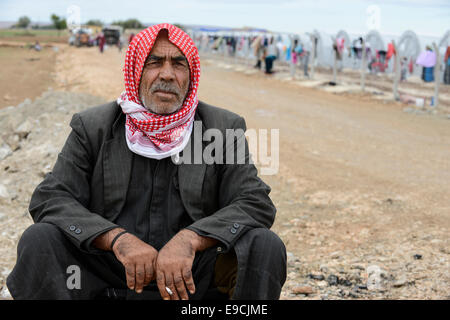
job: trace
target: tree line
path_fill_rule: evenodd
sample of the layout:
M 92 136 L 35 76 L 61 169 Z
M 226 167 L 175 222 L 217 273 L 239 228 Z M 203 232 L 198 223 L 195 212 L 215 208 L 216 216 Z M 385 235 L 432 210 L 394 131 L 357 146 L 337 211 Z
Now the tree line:
M 26 28 L 30 27 L 34 29 L 40 28 L 45 29 L 51 28 L 53 29 L 62 30 L 67 28 L 67 22 L 65 18 L 52 13 L 50 17 L 52 24 L 48 26 L 43 26 L 33 25 L 31 19 L 27 16 L 21 16 L 18 20 L 13 26 L 13 28 Z M 144 24 L 137 19 L 133 18 L 123 20 L 117 20 L 112 22 L 111 25 L 115 25 L 120 26 L 124 29 L 142 29 L 146 27 Z M 85 25 L 98 26 L 102 27 L 106 24 L 98 19 L 91 19 L 86 22 Z

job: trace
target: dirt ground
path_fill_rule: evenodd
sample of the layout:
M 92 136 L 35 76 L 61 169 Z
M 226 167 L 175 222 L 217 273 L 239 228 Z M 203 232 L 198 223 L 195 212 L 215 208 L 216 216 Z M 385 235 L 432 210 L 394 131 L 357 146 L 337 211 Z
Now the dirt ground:
M 34 99 L 54 84 L 54 73 L 56 57 L 56 52 L 51 48 L 45 47 L 39 52 L 27 48 L 15 47 L 10 47 L 0 46 L 0 68 L 2 71 L 0 74 L 0 108 L 8 106 L 14 106 L 20 103 L 26 99 Z
M 200 100 L 236 112 L 245 118 L 249 129 L 279 129 L 279 169 L 277 175 L 261 176 L 272 188 L 271 197 L 279 210 L 273 228 L 286 244 L 288 255 L 288 277 L 281 299 L 450 299 L 449 249 L 450 209 L 450 120 L 442 114 L 404 112 L 405 105 L 377 100 L 366 94 L 338 94 L 274 76 L 268 77 L 247 67 L 233 65 L 209 57 L 203 58 L 199 94 Z M 120 52 L 115 48 L 109 48 L 101 55 L 96 48 L 74 48 L 62 45 L 56 57 L 53 82 L 55 90 L 92 94 L 107 100 L 115 100 L 123 88 L 122 69 L 125 51 Z M 15 94 L 2 88 L 0 100 L 4 94 Z M 0 64 L 14 64 L 0 59 Z M 375 276 L 378 286 L 371 285 Z M 340 280 L 333 284 L 333 276 Z

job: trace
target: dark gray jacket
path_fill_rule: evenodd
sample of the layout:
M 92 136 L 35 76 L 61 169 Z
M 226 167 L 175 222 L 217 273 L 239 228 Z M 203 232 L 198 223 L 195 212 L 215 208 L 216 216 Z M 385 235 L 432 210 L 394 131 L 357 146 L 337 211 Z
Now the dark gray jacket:
M 61 152 L 53 169 L 37 187 L 32 195 L 29 210 L 35 222 L 45 222 L 57 225 L 80 250 L 91 250 L 89 243 L 98 235 L 116 226 L 112 221 L 121 213 L 125 200 L 130 178 L 132 153 L 127 146 L 125 138 L 125 116 L 115 101 L 89 109 L 74 115 L 70 124 L 72 130 Z M 194 222 L 191 227 L 219 240 L 229 249 L 243 233 L 253 228 L 264 227 L 269 229 L 274 220 L 276 210 L 269 196 L 270 189 L 257 175 L 257 170 L 253 164 L 248 164 L 248 147 L 244 135 L 233 140 L 233 145 L 224 145 L 223 149 L 236 148 L 239 139 L 245 143 L 247 164 L 178 164 L 178 180 L 181 198 L 187 212 Z M 247 129 L 243 118 L 229 111 L 199 102 L 195 116 L 195 121 L 201 121 L 203 129 L 216 128 L 225 134 L 226 129 Z M 192 139 L 203 139 L 192 133 L 189 143 L 193 144 Z

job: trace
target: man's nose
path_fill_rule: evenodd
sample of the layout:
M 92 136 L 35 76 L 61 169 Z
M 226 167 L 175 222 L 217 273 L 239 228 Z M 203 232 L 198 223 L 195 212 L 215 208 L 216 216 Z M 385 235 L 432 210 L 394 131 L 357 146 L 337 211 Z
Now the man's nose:
M 169 81 L 174 80 L 175 78 L 175 73 L 173 67 L 169 61 L 165 61 L 162 66 L 160 70 L 159 76 L 162 80 Z

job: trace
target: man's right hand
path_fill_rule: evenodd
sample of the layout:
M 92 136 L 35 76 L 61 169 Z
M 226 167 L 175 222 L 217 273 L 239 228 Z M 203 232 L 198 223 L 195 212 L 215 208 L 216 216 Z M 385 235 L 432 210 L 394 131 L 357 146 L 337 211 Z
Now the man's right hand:
M 155 265 L 158 252 L 151 246 L 130 233 L 126 233 L 118 238 L 113 247 L 113 251 L 118 260 L 125 266 L 127 285 L 131 290 L 135 290 L 137 293 L 141 293 L 144 286 L 148 285 L 151 281 L 155 279 Z
M 125 233 L 118 238 L 114 244 L 112 250 L 116 257 L 125 267 L 127 286 L 138 293 L 142 292 L 143 288 L 156 278 L 155 273 L 155 265 L 158 252 L 151 246 L 130 233 Z M 110 247 L 112 240 L 115 236 L 125 230 L 120 228 L 116 228 L 101 235 L 94 240 L 94 246 L 104 250 L 111 250 Z

